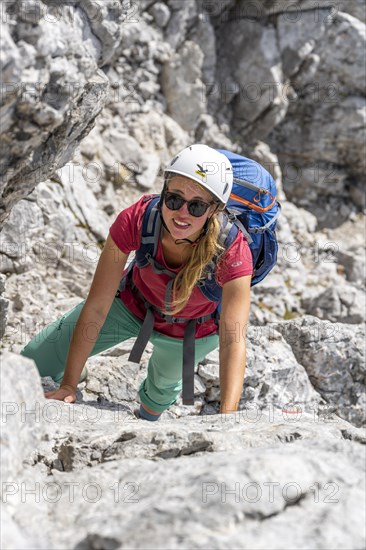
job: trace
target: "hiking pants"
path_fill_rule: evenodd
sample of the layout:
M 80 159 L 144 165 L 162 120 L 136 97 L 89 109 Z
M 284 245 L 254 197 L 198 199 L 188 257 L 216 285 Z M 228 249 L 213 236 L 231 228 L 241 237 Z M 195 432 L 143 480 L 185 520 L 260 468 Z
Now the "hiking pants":
M 141 402 L 153 410 L 161 413 L 175 403 L 182 389 L 182 366 L 183 340 L 172 338 L 153 331 L 150 340 L 154 347 L 148 365 L 147 376 L 141 384 L 138 391 Z M 64 315 L 46 327 L 40 332 L 21 350 L 21 354 L 34 360 L 41 377 L 50 376 L 57 384 L 62 381 L 73 331 L 85 301 L 85 300 Z M 113 302 L 105 321 L 100 331 L 90 355 L 95 355 L 112 347 L 130 338 L 138 335 L 142 322 L 126 308 L 121 299 L 116 297 Z M 195 340 L 195 366 L 211 351 L 218 347 L 218 334 Z

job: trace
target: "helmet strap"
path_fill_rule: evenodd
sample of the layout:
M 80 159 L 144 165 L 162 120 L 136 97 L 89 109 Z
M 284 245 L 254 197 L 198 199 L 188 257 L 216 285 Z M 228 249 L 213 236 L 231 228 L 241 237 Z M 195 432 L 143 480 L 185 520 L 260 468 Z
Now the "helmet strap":
M 205 222 L 200 234 L 196 240 L 195 241 L 191 241 L 191 240 L 187 238 L 185 239 L 177 239 L 174 244 L 190 244 L 192 248 L 193 247 L 197 246 L 201 239 L 206 235 L 208 231 L 208 227 L 210 219 L 209 217 Z

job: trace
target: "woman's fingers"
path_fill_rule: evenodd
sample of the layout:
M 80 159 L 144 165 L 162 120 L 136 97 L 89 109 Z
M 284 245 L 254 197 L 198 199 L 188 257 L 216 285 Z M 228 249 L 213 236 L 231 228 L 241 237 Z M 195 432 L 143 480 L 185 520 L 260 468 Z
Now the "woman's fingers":
M 72 395 L 68 395 L 64 398 L 64 402 L 71 403 L 75 402 L 76 398 L 77 397 Z
M 60 389 L 45 393 L 45 397 L 48 399 L 53 399 L 63 401 L 68 403 L 72 403 L 76 401 L 76 393 L 71 391 L 72 390 L 62 389 L 63 388 Z

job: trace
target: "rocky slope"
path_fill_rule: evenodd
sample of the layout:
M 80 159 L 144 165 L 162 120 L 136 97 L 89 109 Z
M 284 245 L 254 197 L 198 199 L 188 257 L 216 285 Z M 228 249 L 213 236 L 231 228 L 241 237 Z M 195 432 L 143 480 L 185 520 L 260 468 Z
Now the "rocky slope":
M 347 2 L 221 1 L 80 1 L 54 3 L 38 1 L 7 2 L 2 9 L 1 206 L 0 330 L 2 337 L 3 445 L 3 546 L 7 548 L 216 548 L 360 548 L 365 544 L 364 509 L 354 514 L 363 501 L 362 468 L 365 416 L 364 301 L 364 124 L 365 104 L 362 54 L 365 38 L 364 3 L 358 0 Z M 160 190 L 163 164 L 181 148 L 197 140 L 254 157 L 275 175 L 284 211 L 277 230 L 280 244 L 278 264 L 269 277 L 253 290 L 245 384 L 239 413 L 223 417 L 217 415 L 219 394 L 218 353 L 213 351 L 196 370 L 194 408 L 176 403 L 154 427 L 131 416 L 151 349 L 146 350 L 140 367 L 127 362 L 129 341 L 89 360 L 89 379 L 81 386 L 76 406 L 44 401 L 42 388 L 54 387 L 51 379 L 40 380 L 33 365 L 16 354 L 37 331 L 85 298 L 108 230 L 119 211 L 145 192 Z M 38 501 L 28 490 L 41 491 Z

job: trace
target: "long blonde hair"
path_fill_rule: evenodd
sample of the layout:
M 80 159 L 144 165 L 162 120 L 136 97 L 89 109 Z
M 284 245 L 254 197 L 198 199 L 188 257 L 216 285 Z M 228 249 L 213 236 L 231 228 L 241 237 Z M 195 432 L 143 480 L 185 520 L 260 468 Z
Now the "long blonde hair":
M 216 256 L 219 257 L 225 249 L 219 242 L 219 236 L 221 224 L 221 211 L 217 210 L 206 223 L 208 223 L 207 232 L 192 249 L 192 253 L 184 266 L 178 273 L 174 280 L 172 288 L 172 299 L 169 310 L 162 312 L 169 315 L 175 315 L 181 311 L 187 303 L 191 295 L 196 284 L 205 279 L 206 269 L 211 260 Z M 172 174 L 166 178 L 163 193 L 164 193 L 168 183 L 175 174 Z

